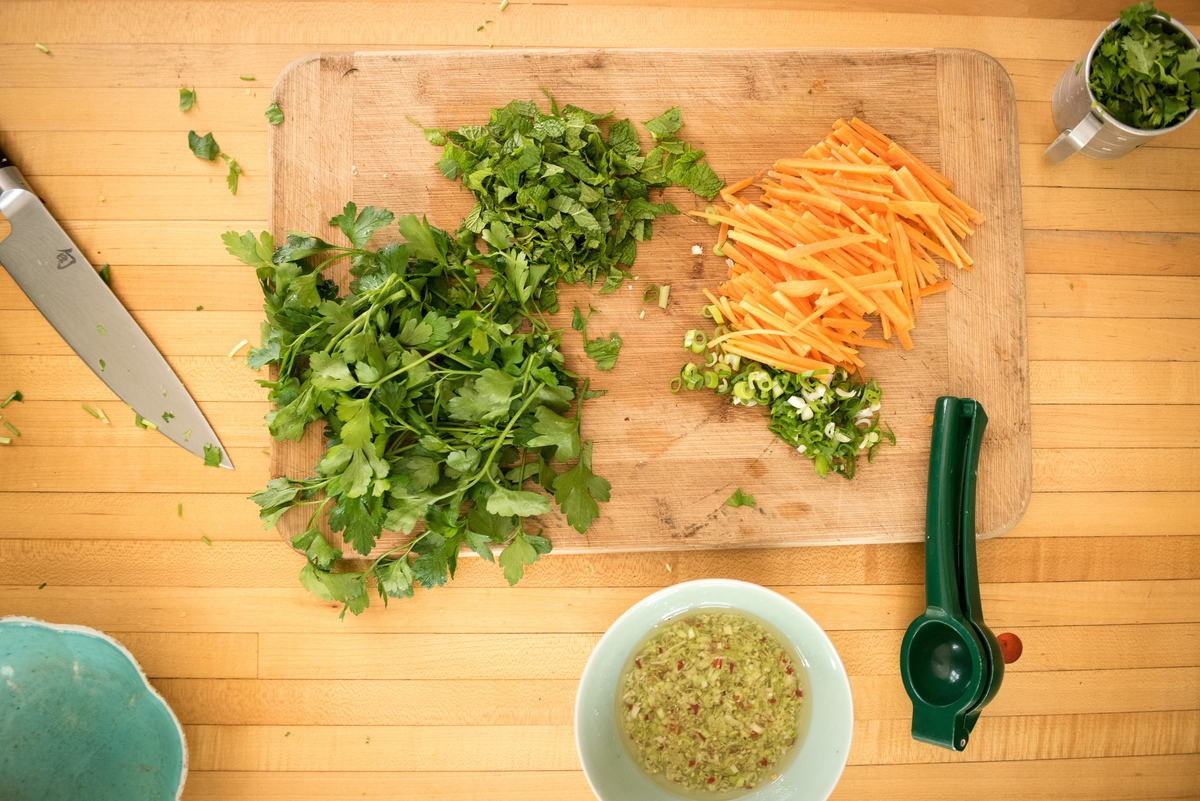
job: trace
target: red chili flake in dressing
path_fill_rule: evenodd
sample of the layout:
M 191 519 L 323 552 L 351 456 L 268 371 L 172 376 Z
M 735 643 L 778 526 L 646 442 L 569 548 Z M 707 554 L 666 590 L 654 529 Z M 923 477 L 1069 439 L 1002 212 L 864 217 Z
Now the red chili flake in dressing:
M 708 784 L 711 784 L 715 782 L 715 777 L 709 777 L 707 781 Z
M 768 759 L 766 758 L 762 758 L 760 762 L 761 765 L 765 767 L 769 764 Z
M 768 703 L 774 705 L 772 704 L 776 704 L 776 698 L 772 697 L 768 699 Z
M 729 672 L 733 675 L 735 663 L 731 660 L 730 664 L 729 665 Z
M 799 697 L 803 697 L 803 693 L 801 689 L 797 689 L 796 692 L 796 696 Z
M 788 675 L 792 675 L 793 674 L 793 670 L 794 669 L 789 666 L 786 671 L 787 676 Z
M 641 669 L 642 667 L 640 659 L 636 659 L 638 660 L 635 660 L 635 664 L 638 669 Z
M 694 767 L 695 765 L 695 760 L 690 760 L 688 764 L 689 767 Z
M 722 658 L 718 658 L 713 661 L 713 667 L 716 669 L 721 669 L 723 662 Z
M 684 662 L 682 661 L 678 661 L 677 666 L 677 670 L 681 671 L 682 670 L 684 666 Z

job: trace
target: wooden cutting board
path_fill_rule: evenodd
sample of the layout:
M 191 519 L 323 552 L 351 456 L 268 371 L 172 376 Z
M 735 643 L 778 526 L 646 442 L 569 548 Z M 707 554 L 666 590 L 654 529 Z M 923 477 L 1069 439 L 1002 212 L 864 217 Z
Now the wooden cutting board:
M 923 301 L 913 350 L 864 351 L 868 372 L 883 386 L 883 417 L 898 437 L 852 480 L 816 477 L 810 463 L 768 432 L 762 410 L 737 408 L 707 392 L 670 394 L 667 384 L 685 360 L 679 344 L 685 330 L 712 325 L 700 316 L 701 287 L 713 287 L 727 275 L 724 260 L 711 254 L 716 229 L 684 215 L 657 221 L 652 242 L 640 246 L 632 286 L 602 297 L 582 287 L 563 288 L 561 317 L 567 363 L 609 394 L 585 404 L 583 437 L 594 440 L 594 470 L 612 482 L 612 497 L 585 538 L 555 512 L 542 520 L 558 551 L 608 551 L 913 541 L 923 539 L 931 414 L 936 396 L 948 394 L 978 398 L 989 417 L 979 473 L 976 526 L 980 538 L 1001 534 L 1020 520 L 1030 497 L 1032 476 L 1025 301 L 1016 109 L 1011 81 L 997 61 L 975 50 L 806 50 L 787 51 L 450 51 L 333 53 L 299 59 L 283 72 L 272 94 L 287 120 L 270 131 L 271 228 L 277 239 L 289 231 L 308 231 L 340 243 L 340 233 L 326 223 L 350 199 L 404 213 L 427 214 L 433 224 L 452 230 L 473 206 L 469 193 L 433 167 L 440 153 L 405 116 L 432 128 L 484 123 L 490 110 L 514 99 L 544 100 L 539 88 L 551 90 L 558 101 L 640 122 L 681 105 L 686 141 L 708 153 L 708 163 L 730 182 L 802 152 L 826 135 L 835 119 L 859 116 L 953 179 L 956 192 L 988 218 L 964 245 L 975 261 L 973 272 L 952 271 L 953 291 Z M 592 335 L 618 331 L 625 341 L 615 370 L 598 374 L 582 354 L 580 335 L 569 329 L 570 308 L 591 302 L 601 310 L 591 323 Z M 323 450 L 316 425 L 301 443 L 274 443 L 272 475 L 307 476 Z M 642 288 L 651 283 L 672 285 L 668 310 L 642 304 Z M 682 210 L 702 209 L 707 203 L 680 189 L 664 196 Z M 756 497 L 756 508 L 728 508 L 723 503 L 738 486 Z M 280 521 L 285 537 L 298 532 L 305 522 L 297 515 Z

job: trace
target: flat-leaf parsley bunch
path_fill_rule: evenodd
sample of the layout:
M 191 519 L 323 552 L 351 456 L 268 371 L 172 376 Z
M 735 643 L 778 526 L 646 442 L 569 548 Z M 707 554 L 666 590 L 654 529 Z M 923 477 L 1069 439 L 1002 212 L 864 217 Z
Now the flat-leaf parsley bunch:
M 592 472 L 592 444 L 580 438 L 580 402 L 594 395 L 566 367 L 559 347 L 561 331 L 549 328 L 543 315 L 557 311 L 557 283 L 605 281 L 601 293 L 618 287 L 658 215 L 679 213 L 671 204 L 650 202 L 649 191 L 678 184 L 710 199 L 723 185 L 698 152 L 675 136 L 683 124 L 677 107 L 644 124 L 655 144 L 644 154 L 631 121 L 613 122 L 604 134 L 596 124 L 605 117 L 569 105 L 560 110 L 552 100 L 549 115 L 524 100 L 491 111 L 488 125 L 424 130 L 428 141 L 446 146 L 437 167 L 446 178 L 461 179 L 478 202 L 453 235 L 408 215 L 397 222 L 405 243 L 368 248 L 372 235 L 395 220 L 390 211 L 351 204 L 329 222 L 342 230 L 352 247 L 338 247 L 312 235 L 291 233 L 280 247 L 269 234 L 224 234 L 229 253 L 255 268 L 266 299 L 262 346 L 250 352 L 249 366 L 277 365 L 277 380 L 265 382 L 276 408 L 266 418 L 275 439 L 299 440 L 310 422 L 325 421 L 326 450 L 310 479 L 277 478 L 253 497 L 268 528 L 295 506 L 310 508 L 306 530 L 291 541 L 308 559 L 299 579 L 312 592 L 358 614 L 369 605 L 368 580 L 373 580 L 382 599 L 412 596 L 415 583 L 427 588 L 446 584 L 463 545 L 499 564 L 511 585 L 552 543 L 527 528 L 526 518 L 551 512 L 553 501 L 572 527 L 584 534 L 609 498 L 610 483 Z M 329 524 L 357 554 L 369 555 L 385 529 L 413 536 L 354 573 L 333 570 L 343 552 L 327 543 L 318 526 L 327 509 Z M 326 267 L 348 257 L 354 279 L 346 296 L 321 275 Z M 621 338 L 611 333 L 599 369 L 615 365 Z
M 585 533 L 609 495 L 610 483 L 591 472 L 591 442 L 581 443 L 577 376 L 565 369 L 557 332 L 528 312 L 526 287 L 501 268 L 484 283 L 473 242 L 459 240 L 413 216 L 401 217 L 397 225 L 407 243 L 368 248 L 374 232 L 393 223 L 393 213 L 369 206 L 359 211 L 351 201 L 333 221 L 353 245 L 343 248 L 306 234 L 289 234 L 286 243 L 277 247 L 269 234 L 227 232 L 223 238 L 230 253 L 255 269 L 266 299 L 262 346 L 250 352 L 250 367 L 277 366 L 277 380 L 264 382 L 276 407 L 266 418 L 275 439 L 300 440 L 308 423 L 324 420 L 327 449 L 310 479 L 277 478 L 253 497 L 266 527 L 297 506 L 309 509 L 307 529 L 291 540 L 308 557 L 299 579 L 315 596 L 341 602 L 356 615 L 369 605 L 368 580 L 372 578 L 382 599 L 412 596 L 415 582 L 427 588 L 443 585 L 454 573 L 462 544 L 491 562 L 495 546 L 501 568 L 511 584 L 552 545 L 526 526 L 526 518 L 551 512 L 553 500 L 573 528 Z M 331 526 L 357 554 L 369 555 L 384 529 L 416 535 L 375 558 L 363 571 L 334 572 L 343 551 L 328 544 L 317 526 L 325 510 Z M 321 271 L 346 257 L 352 262 L 350 292 L 342 296 Z

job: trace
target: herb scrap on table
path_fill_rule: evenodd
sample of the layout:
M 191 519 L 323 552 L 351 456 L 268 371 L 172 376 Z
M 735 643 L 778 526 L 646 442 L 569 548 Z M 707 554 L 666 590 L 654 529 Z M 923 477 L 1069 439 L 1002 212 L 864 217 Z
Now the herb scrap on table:
M 740 487 L 724 502 L 724 505 L 735 508 L 744 506 L 755 507 L 754 495 L 744 493 Z

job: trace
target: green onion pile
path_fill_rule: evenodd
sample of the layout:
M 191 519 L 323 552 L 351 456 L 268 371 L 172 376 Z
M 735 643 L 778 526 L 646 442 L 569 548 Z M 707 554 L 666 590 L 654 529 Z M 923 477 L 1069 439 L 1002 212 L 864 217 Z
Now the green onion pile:
M 730 329 L 717 325 L 711 340 L 703 331 L 692 329 L 683 336 L 683 349 L 697 355 L 705 355 L 703 365 L 688 361 L 670 384 L 671 391 L 707 389 L 718 395 L 728 396 L 734 406 L 762 406 L 770 409 L 769 429 L 811 461 L 818 476 L 824 477 L 831 471 L 851 480 L 856 475 L 858 457 L 864 455 L 870 463 L 883 441 L 895 446 L 895 437 L 889 426 L 881 429 L 879 415 L 882 393 L 875 379 L 866 381 L 840 367 L 831 375 L 826 371 L 807 371 L 797 374 L 743 358 L 737 354 L 724 352 L 719 341 Z

